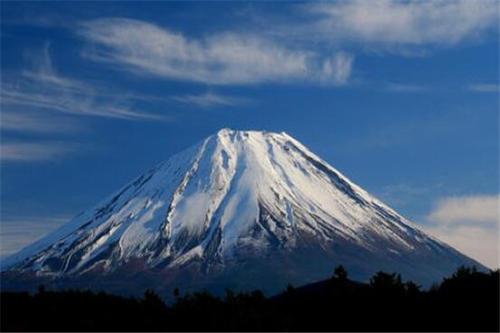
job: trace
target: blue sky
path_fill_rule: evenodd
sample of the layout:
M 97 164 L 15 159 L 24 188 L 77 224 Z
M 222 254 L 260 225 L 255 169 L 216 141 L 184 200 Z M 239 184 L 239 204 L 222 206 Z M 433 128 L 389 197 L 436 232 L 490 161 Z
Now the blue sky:
M 154 164 L 194 144 L 223 127 L 288 132 L 354 181 L 430 232 L 493 267 L 498 259 L 499 147 L 499 68 L 498 1 L 472 1 L 398 2 L 394 1 L 270 2 L 1 2 L 1 224 L 1 255 L 6 255 L 48 232 L 118 188 Z

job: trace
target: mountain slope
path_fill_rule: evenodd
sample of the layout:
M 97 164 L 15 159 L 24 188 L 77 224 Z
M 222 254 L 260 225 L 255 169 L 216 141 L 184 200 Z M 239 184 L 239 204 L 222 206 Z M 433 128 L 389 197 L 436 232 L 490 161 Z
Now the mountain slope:
M 376 270 L 383 269 L 401 272 L 406 277 L 428 284 L 451 272 L 460 264 L 478 264 L 446 245 L 420 231 L 417 227 L 355 184 L 288 135 L 253 131 L 235 131 L 224 129 L 195 146 L 156 166 L 93 208 L 82 213 L 58 230 L 2 262 L 5 276 L 31 276 L 65 282 L 82 281 L 98 276 L 95 283 L 109 287 L 126 285 L 122 276 L 133 276 L 134 283 L 162 287 L 208 288 L 217 291 L 229 286 L 236 288 L 261 288 L 274 292 L 288 283 L 305 283 L 326 277 L 335 264 L 343 263 L 356 278 L 364 279 Z

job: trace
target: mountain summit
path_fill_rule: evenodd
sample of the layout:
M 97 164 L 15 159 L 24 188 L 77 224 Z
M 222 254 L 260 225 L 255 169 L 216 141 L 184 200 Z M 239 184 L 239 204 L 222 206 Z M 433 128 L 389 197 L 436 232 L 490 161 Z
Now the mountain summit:
M 57 285 L 94 287 L 115 290 L 128 290 L 148 287 L 166 291 L 177 287 L 194 290 L 204 288 L 216 292 L 229 288 L 240 290 L 258 288 L 268 292 L 277 292 L 289 284 L 303 284 L 328 277 L 335 265 L 343 264 L 355 279 L 365 279 L 378 270 L 402 272 L 403 277 L 427 285 L 454 271 L 460 265 L 481 265 L 421 231 L 409 221 L 362 189 L 286 133 L 275 133 L 224 129 L 191 148 L 154 167 L 94 207 L 80 214 L 64 226 L 2 262 L 4 283 L 9 285 L 35 279 L 53 282 Z

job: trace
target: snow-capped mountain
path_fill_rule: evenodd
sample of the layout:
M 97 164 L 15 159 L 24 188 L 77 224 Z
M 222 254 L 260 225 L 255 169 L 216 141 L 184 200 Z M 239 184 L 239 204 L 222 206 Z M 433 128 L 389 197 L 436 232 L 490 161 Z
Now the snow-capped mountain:
M 260 288 L 269 292 L 280 291 L 287 283 L 302 284 L 328 277 L 336 264 L 343 264 L 354 278 L 365 279 L 377 270 L 400 271 L 403 276 L 425 284 L 438 280 L 461 264 L 482 266 L 448 246 L 422 232 L 409 221 L 362 189 L 287 134 L 223 129 L 199 144 L 154 167 L 94 207 L 80 214 L 64 226 L 2 262 L 2 276 L 7 285 L 28 279 L 42 279 L 62 285 L 82 284 L 110 289 L 130 288 L 134 285 L 160 289 L 179 287 L 190 289 L 206 288 L 217 292 L 227 287 L 239 289 Z

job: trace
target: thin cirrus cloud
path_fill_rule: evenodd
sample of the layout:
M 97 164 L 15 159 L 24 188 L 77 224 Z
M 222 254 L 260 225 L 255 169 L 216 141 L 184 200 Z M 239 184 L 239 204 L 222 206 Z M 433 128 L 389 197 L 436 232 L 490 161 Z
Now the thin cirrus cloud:
M 57 142 L 48 141 L 44 142 L 21 142 L 9 143 L 3 142 L 0 146 L 0 156 L 2 162 L 23 162 L 46 161 L 53 160 L 76 150 L 75 146 L 64 142 Z
M 203 108 L 220 107 L 228 107 L 240 105 L 249 103 L 250 100 L 243 98 L 227 96 L 208 92 L 207 93 L 195 95 L 186 95 L 172 96 L 171 99 L 179 103 L 191 106 L 193 105 L 199 107 Z
M 468 86 L 468 90 L 476 92 L 485 93 L 500 93 L 500 86 L 499 84 L 489 83 L 479 83 L 477 84 L 473 84 Z
M 350 77 L 353 61 L 353 56 L 344 52 L 339 52 L 327 57 L 322 56 L 309 49 L 292 49 L 274 41 L 257 36 L 232 33 L 223 33 L 213 34 L 203 38 L 189 38 L 182 34 L 144 21 L 120 18 L 103 18 L 82 23 L 78 33 L 94 46 L 83 53 L 94 60 L 110 63 L 122 68 L 142 74 L 146 73 L 164 78 L 218 85 L 302 81 L 330 84 L 345 84 Z
M 113 118 L 129 120 L 146 119 L 156 119 L 161 117 L 154 115 L 135 111 L 124 105 L 118 102 L 108 101 L 98 101 L 100 97 L 82 92 L 72 93 L 66 90 L 52 87 L 44 87 L 29 83 L 24 85 L 20 88 L 12 85 L 5 85 L 0 91 L 3 106 L 29 107 L 30 108 L 43 109 L 81 116 L 89 116 Z
M 20 111 L 6 110 L 2 110 L 0 117 L 0 130 L 9 132 L 12 131 L 30 133 L 73 133 L 80 130 L 80 127 L 77 123 L 66 117 L 57 117 L 47 116 L 44 112 L 28 111 L 18 112 Z
M 159 116 L 134 110 L 126 104 L 127 100 L 126 95 L 118 96 L 106 93 L 79 80 L 68 78 L 58 74 L 54 68 L 49 50 L 50 46 L 47 42 L 39 56 L 34 59 L 35 69 L 29 71 L 25 70 L 18 76 L 3 76 L 0 91 L 0 103 L 2 110 L 0 117 L 0 129 L 7 133 L 13 132 L 41 134 L 62 134 L 73 133 L 81 128 L 76 118 L 81 116 L 100 117 L 130 120 L 166 119 Z M 44 162 L 58 159 L 79 149 L 75 144 L 64 141 L 45 140 L 14 142 L 5 137 L 0 144 L 0 161 L 5 162 Z
M 488 31 L 496 31 L 498 26 L 498 2 L 494 0 L 471 1 L 467 0 L 450 1 L 446 0 L 436 1 L 422 1 L 412 0 L 408 1 L 378 0 L 368 1 L 357 0 L 353 1 L 344 1 L 315 3 L 306 5 L 309 13 L 317 16 L 317 21 L 308 28 L 325 38 L 332 40 L 346 40 L 371 44 L 412 45 L 416 46 L 429 45 L 453 45 L 471 38 L 475 38 Z
M 113 118 L 128 120 L 155 119 L 160 119 L 160 116 L 135 110 L 127 104 L 127 98 L 117 98 L 112 95 L 108 95 L 84 82 L 59 75 L 54 69 L 49 51 L 49 44 L 46 44 L 41 55 L 37 60 L 37 65 L 35 71 L 24 71 L 20 77 L 10 81 L 3 80 L 0 93 L 2 109 L 32 109 L 53 111 L 71 115 Z
M 438 201 L 433 209 L 427 217 L 430 223 L 425 229 L 432 234 L 490 267 L 495 268 L 499 268 L 499 223 L 500 195 L 480 195 L 476 196 L 468 196 L 444 198 Z
M 71 219 L 71 216 L 62 216 L 44 217 L 37 216 L 35 217 L 23 217 L 12 219 L 2 219 L 2 226 L 0 229 L 0 260 L 18 251 L 40 238 L 44 235 L 55 230 L 58 227 L 67 222 Z

